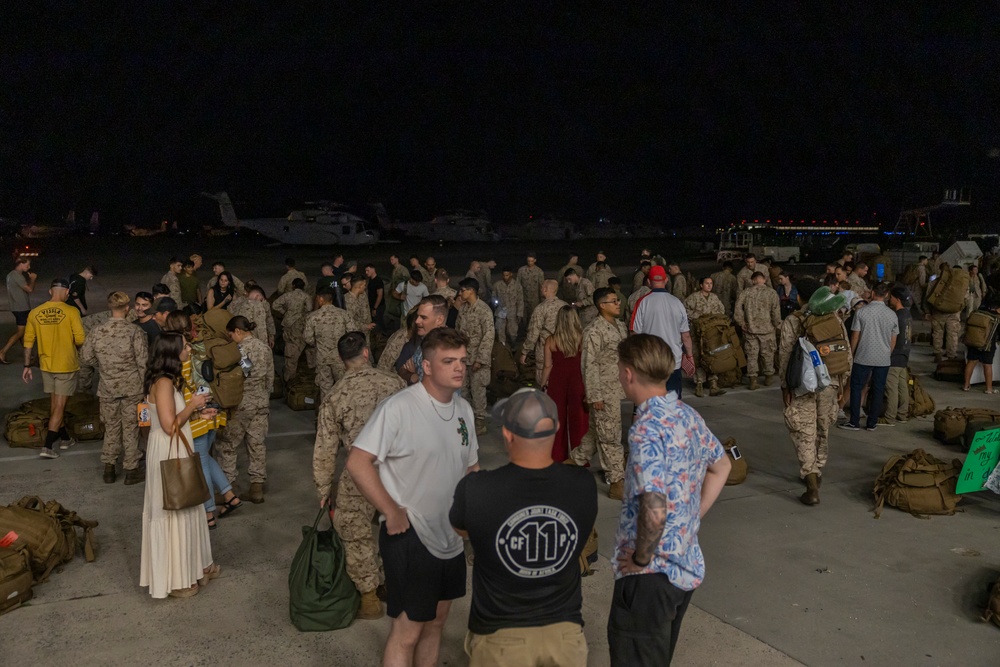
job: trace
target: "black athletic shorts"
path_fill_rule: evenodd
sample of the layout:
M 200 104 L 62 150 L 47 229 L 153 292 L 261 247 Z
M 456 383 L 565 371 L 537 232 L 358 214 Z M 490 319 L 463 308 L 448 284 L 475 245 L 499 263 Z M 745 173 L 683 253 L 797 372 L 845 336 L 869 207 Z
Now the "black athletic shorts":
M 464 553 L 450 559 L 440 559 L 431 554 L 422 543 L 412 527 L 402 534 L 389 536 L 383 522 L 379 534 L 379 547 L 385 574 L 387 594 L 387 614 L 394 619 L 405 612 L 409 620 L 417 622 L 430 622 L 436 617 L 438 601 L 462 598 L 466 593 L 466 561 Z
M 27 325 L 28 318 L 30 311 L 11 311 L 15 319 L 16 326 L 22 326 L 22 327 Z

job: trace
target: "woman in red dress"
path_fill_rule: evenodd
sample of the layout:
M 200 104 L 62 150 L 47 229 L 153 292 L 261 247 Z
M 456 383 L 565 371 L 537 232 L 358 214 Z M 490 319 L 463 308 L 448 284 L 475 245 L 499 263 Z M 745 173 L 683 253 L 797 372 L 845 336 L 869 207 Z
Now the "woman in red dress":
M 567 305 L 562 307 L 557 315 L 555 331 L 546 341 L 544 347 L 544 364 L 541 381 L 543 390 L 556 402 L 559 413 L 559 425 L 552 451 L 553 460 L 560 462 L 567 460 L 570 451 L 578 446 L 590 426 L 585 404 L 585 391 L 581 368 L 582 329 L 579 317 L 575 308 Z

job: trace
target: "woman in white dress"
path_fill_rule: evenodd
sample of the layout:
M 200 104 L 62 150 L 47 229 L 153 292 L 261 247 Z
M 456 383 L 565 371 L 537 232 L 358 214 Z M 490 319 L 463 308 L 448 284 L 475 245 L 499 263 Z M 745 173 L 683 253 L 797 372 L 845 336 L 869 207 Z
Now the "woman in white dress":
M 160 462 L 170 457 L 170 436 L 175 424 L 181 424 L 181 433 L 192 443 L 189 420 L 195 411 L 201 410 L 203 419 L 211 417 L 204 408 L 208 396 L 194 396 L 187 406 L 180 391 L 183 361 L 190 355 L 190 346 L 180 333 L 162 332 L 154 341 L 149 357 L 144 384 L 151 424 L 146 453 L 147 472 L 143 516 L 140 586 L 148 586 L 152 598 L 191 597 L 221 572 L 213 562 L 208 528 L 201 504 L 182 510 L 164 510 Z M 183 443 L 175 443 L 174 456 L 188 457 Z

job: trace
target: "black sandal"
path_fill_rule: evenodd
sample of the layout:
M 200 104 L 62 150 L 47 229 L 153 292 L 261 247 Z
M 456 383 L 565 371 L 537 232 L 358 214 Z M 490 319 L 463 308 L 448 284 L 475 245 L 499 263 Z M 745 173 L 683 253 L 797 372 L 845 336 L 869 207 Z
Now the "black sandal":
M 224 518 L 239 509 L 243 504 L 238 497 L 234 496 L 233 498 L 222 505 L 217 514 L 218 519 Z
M 207 523 L 209 530 L 215 530 L 217 527 L 216 518 L 214 515 L 210 518 L 207 518 Z

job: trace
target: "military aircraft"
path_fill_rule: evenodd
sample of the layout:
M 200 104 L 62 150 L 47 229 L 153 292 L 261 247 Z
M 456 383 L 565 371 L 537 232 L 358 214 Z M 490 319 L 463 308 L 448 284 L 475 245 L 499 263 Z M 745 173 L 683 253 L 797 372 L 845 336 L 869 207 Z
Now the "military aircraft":
M 309 208 L 292 211 L 286 218 L 238 219 L 229 195 L 224 191 L 215 194 L 201 193 L 205 196 L 218 202 L 222 221 L 226 226 L 251 229 L 280 243 L 292 245 L 372 245 L 378 241 L 378 233 L 369 221 L 341 205 L 326 201 L 306 203 Z

